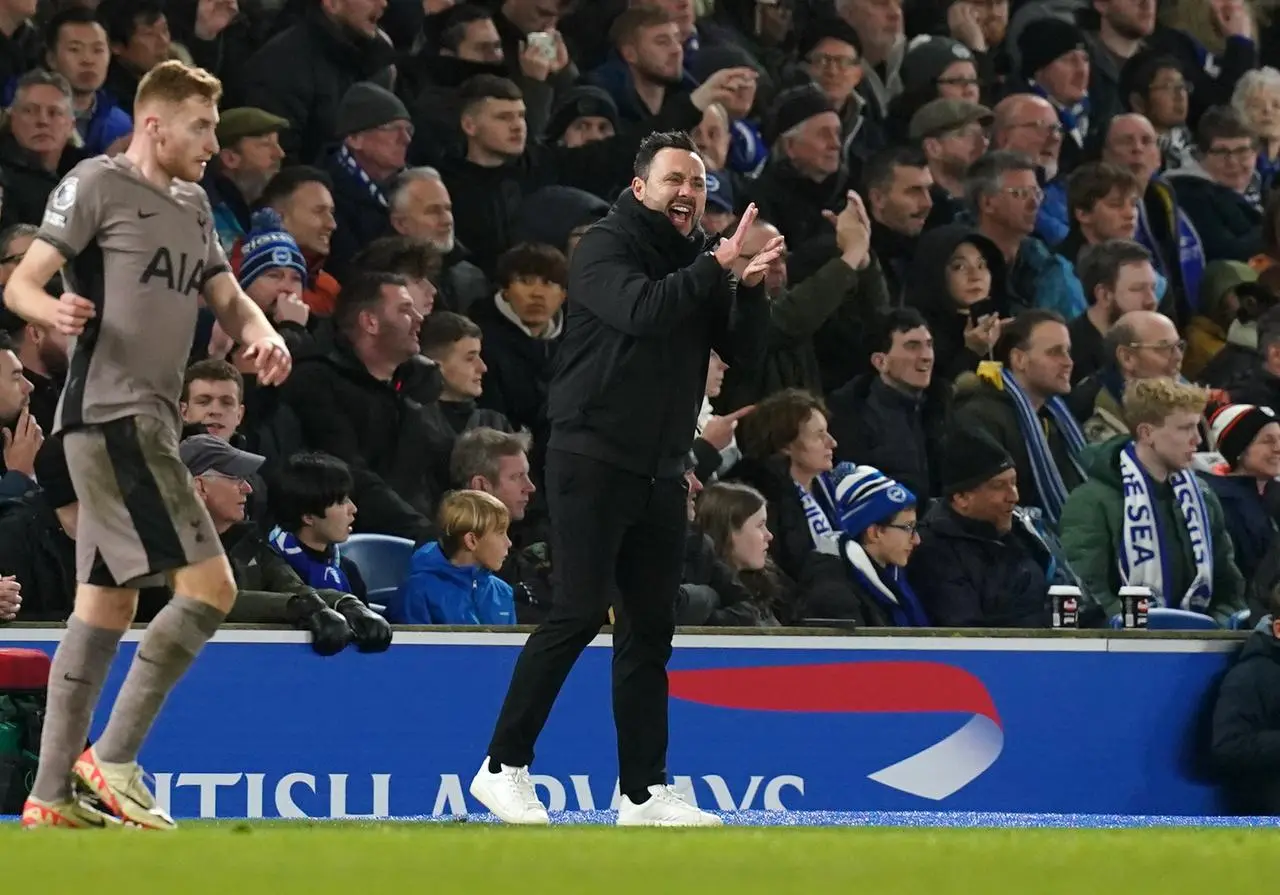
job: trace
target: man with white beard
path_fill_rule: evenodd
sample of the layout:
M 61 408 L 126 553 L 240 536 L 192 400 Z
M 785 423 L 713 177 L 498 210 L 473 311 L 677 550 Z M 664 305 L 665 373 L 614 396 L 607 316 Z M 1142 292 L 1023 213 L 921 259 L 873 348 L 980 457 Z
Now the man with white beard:
M 442 270 L 435 284 L 439 292 L 440 307 L 462 313 L 474 300 L 491 298 L 494 291 L 481 269 L 469 260 L 469 251 L 456 240 L 450 194 L 437 169 L 423 166 L 406 169 L 396 179 L 390 190 L 390 222 L 395 232 L 425 241 L 442 257 Z

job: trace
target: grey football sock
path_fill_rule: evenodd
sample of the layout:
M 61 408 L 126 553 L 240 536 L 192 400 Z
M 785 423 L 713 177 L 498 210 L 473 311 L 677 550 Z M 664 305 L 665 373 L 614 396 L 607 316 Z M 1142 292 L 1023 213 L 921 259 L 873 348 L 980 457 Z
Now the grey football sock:
M 95 627 L 72 615 L 67 624 L 67 630 L 54 655 L 48 686 L 46 717 L 42 726 L 39 765 L 31 795 L 45 802 L 54 803 L 66 800 L 71 794 L 71 770 L 76 760 L 85 748 L 93 712 L 124 632 Z
M 136 761 L 142 745 L 169 693 L 225 617 L 224 613 L 211 605 L 176 594 L 147 627 L 111 713 L 106 728 L 94 747 L 96 756 L 107 763 L 126 763 Z

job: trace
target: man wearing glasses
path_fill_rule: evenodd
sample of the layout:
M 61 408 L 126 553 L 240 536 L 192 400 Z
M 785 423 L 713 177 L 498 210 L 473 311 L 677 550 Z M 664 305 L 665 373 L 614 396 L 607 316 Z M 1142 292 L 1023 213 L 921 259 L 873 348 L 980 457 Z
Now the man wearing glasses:
M 1169 174 L 1180 206 L 1190 220 L 1201 240 L 1205 256 L 1210 259 L 1246 261 L 1262 251 L 1261 212 L 1245 198 L 1256 165 L 1257 149 L 1252 132 L 1234 109 L 1214 106 L 1202 116 L 1196 130 L 1195 159 L 1192 165 Z
M 1180 369 L 1187 345 L 1171 319 L 1157 311 L 1135 310 L 1122 315 L 1107 332 L 1104 343 L 1109 362 L 1094 376 L 1085 378 L 1077 385 L 1072 401 L 1080 418 L 1086 418 L 1083 427 L 1086 439 L 1092 445 L 1130 432 L 1122 410 L 1123 397 L 1128 386 L 1135 381 L 1163 378 L 1181 379 Z M 1078 413 L 1087 401 L 1091 402 L 1092 412 Z
M 407 108 L 397 96 L 384 88 L 369 82 L 358 82 L 349 89 L 338 109 L 336 135 L 343 142 L 325 161 L 324 168 L 332 178 L 337 228 L 333 234 L 327 267 L 341 281 L 352 257 L 359 248 L 390 231 L 390 207 L 387 190 L 394 179 L 405 167 L 407 153 L 414 131 Z

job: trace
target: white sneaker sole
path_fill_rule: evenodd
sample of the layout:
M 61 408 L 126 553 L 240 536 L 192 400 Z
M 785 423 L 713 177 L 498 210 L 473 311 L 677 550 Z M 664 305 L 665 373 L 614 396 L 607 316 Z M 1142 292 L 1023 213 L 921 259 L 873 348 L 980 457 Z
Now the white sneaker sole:
M 530 817 L 526 815 L 517 816 L 498 809 L 496 799 L 490 800 L 488 788 L 481 781 L 478 775 L 471 783 L 469 787 L 470 794 L 496 817 L 505 823 L 513 825 L 549 825 L 549 819 L 546 815 Z
M 620 816 L 615 826 L 623 827 L 655 827 L 678 828 L 706 828 L 723 826 L 723 820 L 713 815 L 708 818 L 687 821 L 683 820 L 660 820 L 638 819 L 625 819 Z

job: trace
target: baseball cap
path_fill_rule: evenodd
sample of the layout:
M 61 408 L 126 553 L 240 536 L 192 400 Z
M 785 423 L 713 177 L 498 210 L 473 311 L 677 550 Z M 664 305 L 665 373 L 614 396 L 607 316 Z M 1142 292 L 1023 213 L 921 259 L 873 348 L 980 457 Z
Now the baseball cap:
M 990 109 L 983 105 L 964 100 L 938 98 L 927 103 L 914 113 L 910 121 L 908 132 L 909 139 L 915 142 L 947 132 L 975 122 L 988 124 L 994 119 Z
M 255 107 L 241 107 L 228 110 L 222 113 L 216 129 L 216 134 L 219 145 L 224 148 L 234 145 L 239 140 L 246 137 L 255 137 L 277 132 L 290 128 L 290 122 L 286 119 Z
M 183 439 L 179 447 L 180 458 L 194 477 L 211 471 L 232 477 L 245 478 L 255 473 L 265 461 L 265 457 L 240 450 L 212 435 L 202 434 Z
M 728 172 L 708 172 L 706 177 L 707 193 L 706 203 L 709 208 L 713 207 L 725 213 L 732 213 L 734 209 L 734 198 L 731 180 Z

